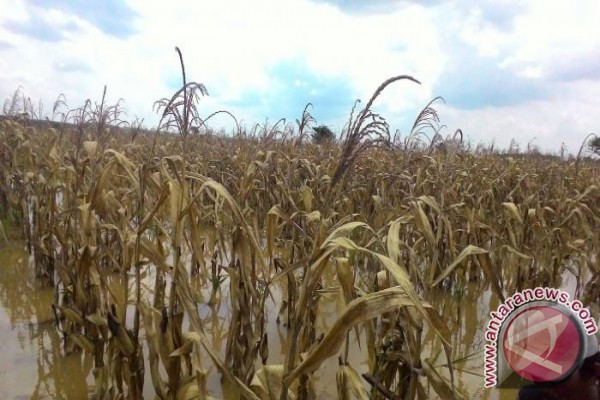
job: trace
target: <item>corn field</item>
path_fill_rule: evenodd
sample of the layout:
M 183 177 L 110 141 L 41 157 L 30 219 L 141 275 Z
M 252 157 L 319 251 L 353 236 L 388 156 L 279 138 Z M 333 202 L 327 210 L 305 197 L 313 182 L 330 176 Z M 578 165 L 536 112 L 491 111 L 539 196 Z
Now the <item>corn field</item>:
M 173 97 L 157 104 L 163 114 L 163 130 L 138 134 L 132 129 L 112 130 L 111 109 L 80 108 L 80 121 L 62 129 L 32 127 L 14 120 L 0 124 L 0 205 L 3 221 L 19 227 L 32 258 L 36 279 L 55 291 L 52 307 L 64 354 L 75 355 L 92 364 L 93 399 L 139 399 L 149 392 L 155 399 L 213 399 L 208 382 L 218 375 L 227 399 L 312 399 L 322 397 L 323 382 L 317 384 L 323 362 L 336 362 L 335 384 L 338 399 L 388 399 L 471 398 L 473 394 L 456 377 L 456 364 L 473 353 L 460 333 L 465 311 L 459 307 L 467 287 L 491 292 L 499 301 L 518 290 L 541 285 L 560 287 L 566 274 L 575 277 L 578 294 L 595 313 L 600 293 L 600 164 L 588 159 L 565 161 L 547 156 L 503 155 L 493 151 L 468 151 L 455 140 L 434 138 L 429 142 L 391 140 L 385 119 L 371 111 L 372 102 L 386 85 L 409 76 L 386 81 L 362 110 L 353 110 L 342 141 L 316 145 L 305 139 L 312 119 L 307 107 L 295 127 L 281 123 L 227 136 L 201 132 L 207 126 L 198 117 L 193 103 L 206 93 L 203 85 L 186 82 Z M 341 311 L 323 325 L 325 297 L 338 292 L 342 300 Z M 430 103 L 416 125 L 438 118 Z M 275 336 L 267 326 L 275 321 L 279 328 Z

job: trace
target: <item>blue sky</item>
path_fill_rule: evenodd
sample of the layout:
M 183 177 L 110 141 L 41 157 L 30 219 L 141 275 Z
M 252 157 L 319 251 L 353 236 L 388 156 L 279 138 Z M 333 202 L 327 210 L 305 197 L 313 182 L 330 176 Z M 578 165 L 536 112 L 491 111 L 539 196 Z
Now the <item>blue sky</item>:
M 418 111 L 434 97 L 443 96 L 447 102 L 438 109 L 448 135 L 459 127 L 474 144 L 492 142 L 507 147 L 513 138 L 524 147 L 531 141 L 547 151 L 558 151 L 563 141 L 570 152 L 576 152 L 585 135 L 598 130 L 600 75 L 600 1 L 584 1 L 432 0 L 428 1 L 344 0 L 262 0 L 180 1 L 173 3 L 149 0 L 112 0 L 94 3 L 78 0 L 0 0 L 0 95 L 7 99 L 20 85 L 29 97 L 42 100 L 49 111 L 58 94 L 65 93 L 69 107 L 80 106 L 87 97 L 98 101 L 106 83 L 110 100 L 124 99 L 129 116 L 142 116 L 150 127 L 158 120 L 152 109 L 154 101 L 171 95 L 179 83 L 179 65 L 174 46 L 182 48 L 189 79 L 204 83 L 211 95 L 201 100 L 201 115 L 225 108 L 249 126 L 267 119 L 273 123 L 283 116 L 290 122 L 299 117 L 306 103 L 313 102 L 315 119 L 339 131 L 346 121 L 355 99 L 366 101 L 381 82 L 392 76 L 409 73 L 423 83 L 397 82 L 383 93 L 374 106 L 395 129 L 407 134 Z M 225 115 L 211 124 L 230 126 L 232 121 Z

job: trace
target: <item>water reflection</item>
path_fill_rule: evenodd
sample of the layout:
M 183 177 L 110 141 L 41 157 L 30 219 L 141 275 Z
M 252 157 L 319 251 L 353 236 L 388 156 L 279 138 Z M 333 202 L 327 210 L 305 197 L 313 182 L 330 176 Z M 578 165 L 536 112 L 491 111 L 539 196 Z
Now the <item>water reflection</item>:
M 0 351 L 2 355 L 0 359 L 0 398 L 7 399 L 78 399 L 87 398 L 89 393 L 87 377 L 91 371 L 92 363 L 90 359 L 81 355 L 63 356 L 61 347 L 62 343 L 61 335 L 55 328 L 51 306 L 54 294 L 52 289 L 37 288 L 29 262 L 29 258 L 24 249 L 16 248 L 5 249 L 0 250 Z
M 53 289 L 41 288 L 36 285 L 29 259 L 24 249 L 14 247 L 0 250 L 0 356 L 0 399 L 83 399 L 91 396 L 94 382 L 92 358 L 80 353 L 64 356 L 62 334 L 55 328 L 51 306 L 54 298 Z M 435 289 L 427 294 L 428 301 L 435 306 L 450 328 L 456 386 L 468 399 L 507 400 L 516 398 L 516 390 L 483 389 L 484 332 L 490 310 L 498 308 L 498 299 L 487 287 L 476 283 L 466 283 L 461 287 L 455 287 L 452 291 Z M 231 313 L 229 279 L 220 286 L 214 301 L 210 303 L 211 291 L 207 284 L 193 281 L 198 291 L 198 310 L 209 339 L 216 353 L 224 358 Z M 284 284 L 272 286 L 272 297 L 266 303 L 266 331 L 268 335 L 268 364 L 283 363 L 288 333 L 285 313 L 277 320 L 282 302 L 287 297 Z M 327 332 L 346 307 L 334 274 L 330 273 L 324 280 L 323 288 L 319 290 L 319 308 L 315 325 L 317 336 Z M 332 357 L 322 365 L 315 375 L 315 385 L 321 398 L 337 398 L 335 376 L 338 366 L 337 357 Z M 123 282 L 119 275 L 109 277 L 113 294 L 122 304 L 127 303 L 128 323 L 131 327 L 135 298 L 131 280 Z M 360 348 L 355 335 L 351 334 L 349 363 L 359 374 L 367 371 L 364 330 L 359 330 Z M 211 396 L 229 398 L 231 390 L 222 380 L 209 359 L 203 367 L 209 371 L 207 386 Z M 431 332 L 425 332 L 425 352 L 431 355 L 432 362 L 441 374 L 447 374 L 440 342 Z M 150 302 L 154 275 L 149 273 L 143 279 L 144 298 Z M 147 368 L 143 395 L 147 398 L 154 398 L 154 392 Z M 567 279 L 562 286 L 571 292 L 576 288 Z M 427 395 L 435 399 L 435 393 L 430 389 Z M 184 331 L 189 326 L 184 320 Z
M 517 389 L 486 389 L 483 385 L 484 357 L 485 331 L 489 318 L 489 311 L 497 309 L 500 303 L 498 298 L 488 286 L 472 282 L 449 291 L 435 288 L 429 295 L 430 303 L 434 305 L 447 323 L 451 333 L 450 339 L 453 350 L 453 365 L 455 372 L 455 382 L 460 392 L 470 399 L 493 400 L 517 400 Z M 562 282 L 562 289 L 570 292 L 574 289 L 568 280 Z M 434 364 L 440 366 L 446 365 L 445 359 L 441 355 Z M 431 354 L 441 354 L 441 348 L 431 350 Z M 433 333 L 429 333 L 425 339 L 431 341 L 433 338 Z M 445 374 L 446 370 L 440 367 L 439 372 Z

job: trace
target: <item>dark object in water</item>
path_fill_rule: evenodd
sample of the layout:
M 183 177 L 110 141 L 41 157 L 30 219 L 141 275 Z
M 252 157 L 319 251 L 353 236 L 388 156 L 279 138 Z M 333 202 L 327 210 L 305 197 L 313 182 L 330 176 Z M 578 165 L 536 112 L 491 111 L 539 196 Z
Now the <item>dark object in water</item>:
M 518 400 L 577 400 L 581 399 L 592 400 L 600 399 L 600 351 L 585 359 L 581 367 L 572 374 L 566 379 L 559 382 L 545 383 L 535 383 L 524 387 L 519 391 Z

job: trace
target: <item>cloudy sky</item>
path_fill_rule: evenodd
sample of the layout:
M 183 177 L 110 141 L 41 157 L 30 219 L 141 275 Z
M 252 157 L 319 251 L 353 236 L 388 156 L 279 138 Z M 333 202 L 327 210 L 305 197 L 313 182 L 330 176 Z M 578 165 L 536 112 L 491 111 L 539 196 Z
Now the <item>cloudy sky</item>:
M 169 96 L 181 85 L 179 63 L 174 46 L 182 48 L 188 79 L 204 83 L 211 95 L 203 100 L 199 110 L 204 117 L 221 108 L 230 111 L 250 127 L 257 122 L 297 119 L 308 101 L 313 103 L 315 119 L 339 131 L 347 120 L 355 98 L 366 102 L 378 85 L 390 76 L 409 74 L 422 82 L 421 86 L 405 80 L 391 85 L 376 102 L 376 108 L 402 136 L 408 133 L 419 110 L 437 95 L 447 100 L 439 109 L 446 136 L 460 127 L 473 144 L 494 142 L 506 148 L 513 138 L 524 148 L 529 141 L 545 150 L 557 152 L 564 142 L 570 152 L 576 152 L 587 133 L 600 131 L 600 1 L 549 0 L 510 1 L 500 0 L 442 0 L 414 1 L 356 0 L 243 0 L 195 1 L 111 0 L 97 1 L 67 0 L 0 0 L 0 96 L 7 99 L 19 86 L 32 99 L 41 99 L 49 112 L 58 94 L 64 93 L 71 108 L 82 105 L 86 98 L 99 101 L 106 83 L 110 102 L 123 97 L 129 117 L 141 116 L 149 127 L 158 121 L 152 110 L 154 101 Z M 231 125 L 225 116 L 212 125 Z

